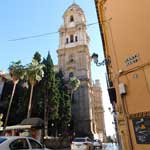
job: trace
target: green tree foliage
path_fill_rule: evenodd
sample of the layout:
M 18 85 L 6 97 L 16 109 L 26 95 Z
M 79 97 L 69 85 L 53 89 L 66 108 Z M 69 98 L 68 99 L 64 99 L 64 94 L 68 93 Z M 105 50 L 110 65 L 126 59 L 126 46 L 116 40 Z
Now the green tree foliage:
M 42 80 L 39 82 L 38 81 L 34 87 L 34 90 L 32 100 L 32 117 L 38 117 L 42 119 L 43 119 L 44 115 L 44 97 L 42 91 L 45 90 L 44 87 Z
M 0 114 L 1 112 L 4 116 L 2 120 L 3 120 L 4 123 L 6 116 L 10 100 L 13 88 L 13 82 L 11 81 L 5 81 L 2 94 L 0 101 Z M 7 124 L 8 125 L 12 125 L 10 124 L 14 122 L 17 121 L 13 119 L 13 116 L 15 115 L 17 109 L 16 108 L 16 102 L 18 102 L 18 99 L 16 98 L 17 88 L 18 84 L 17 83 L 16 89 L 14 94 L 12 103 L 11 106 L 12 104 L 9 114 L 9 118 Z M 15 109 L 15 111 L 13 110 Z M 15 114 L 13 115 L 11 114 Z M 15 105 L 15 108 L 14 107 Z
M 13 82 L 11 81 L 5 81 L 4 85 L 3 90 L 0 101 L 0 114 L 1 112 L 4 116 L 2 120 L 4 121 L 5 120 L 8 107 L 12 92 L 13 86 Z
M 41 90 L 43 87 L 41 80 L 37 82 L 36 83 L 34 86 L 34 90 L 32 98 L 32 117 L 38 117 L 43 119 L 44 113 L 44 97 L 42 97 L 42 93 Z M 39 64 L 43 64 L 41 62 L 41 54 L 39 52 L 35 52 L 34 57 L 33 55 L 33 59 L 37 61 Z
M 17 85 L 16 88 L 14 95 L 11 109 L 9 117 L 8 124 L 9 125 L 19 124 L 25 117 L 26 119 L 27 109 L 29 96 L 30 92 L 29 89 L 23 88 L 22 86 L 22 82 L 23 84 L 22 80 L 20 80 Z M 9 85 L 11 88 L 12 84 L 7 84 L 7 88 Z
M 9 123 L 13 124 L 17 124 L 19 123 L 24 119 L 25 119 L 27 114 L 28 102 L 30 93 L 30 89 L 26 87 L 24 87 L 24 80 L 22 81 L 20 81 L 17 86 L 16 89 L 16 91 L 14 97 L 14 103 L 12 105 L 12 111 L 11 115 L 10 115 L 12 119 L 10 120 L 14 121 Z M 17 115 L 17 119 L 16 117 Z
M 11 66 L 10 64 L 10 73 L 13 78 L 12 79 L 17 80 L 19 79 L 19 81 L 15 89 L 13 98 L 10 111 L 9 113 L 9 117 L 7 125 L 11 125 L 18 124 L 24 119 L 26 118 L 26 116 L 28 109 L 28 103 L 30 95 L 30 93 L 31 85 L 29 89 L 27 86 L 24 86 L 26 82 L 24 81 L 27 80 L 27 75 L 26 70 L 28 66 L 26 68 L 23 66 L 22 66 L 20 61 L 16 62 L 13 62 Z M 44 105 L 43 107 L 44 97 L 42 100 L 40 89 L 42 88 L 41 83 L 37 82 L 34 83 L 36 83 L 34 88 L 35 92 L 34 96 L 33 94 L 33 99 L 35 100 L 32 108 L 34 117 L 40 117 L 43 119 L 44 114 L 43 116 Z M 12 93 L 14 83 L 12 82 L 13 80 L 11 81 L 5 81 L 5 82 L 2 95 L 1 98 L 0 109 L 0 113 L 2 113 L 4 114 L 3 121 L 5 121 L 6 115 L 6 111 L 7 113 L 9 103 Z M 33 70 L 36 69 L 35 65 L 32 66 Z M 39 78 L 37 75 L 36 78 L 39 82 Z M 25 79 L 22 77 L 26 76 Z M 23 79 L 24 80 L 20 80 L 19 78 Z M 35 63 L 41 65 L 43 64 Z M 30 69 L 32 70 L 31 67 Z M 29 80 L 29 75 L 28 78 Z
M 0 114 L 0 126 L 1 128 L 3 124 L 2 117 L 3 119 L 3 114 L 1 112 Z
M 41 89 L 43 89 L 43 86 L 42 81 L 37 82 L 34 86 L 34 90 L 32 98 L 32 117 L 38 117 L 43 119 L 44 113 L 44 97 L 42 95 Z M 35 52 L 34 57 L 33 55 L 33 59 L 35 59 L 39 64 L 43 64 L 41 62 L 41 54 L 39 52 Z
M 23 65 L 22 65 L 20 60 L 16 62 L 12 62 L 8 69 L 9 69 L 9 72 L 11 76 L 13 81 L 20 80 L 18 79 L 23 79 L 25 75 L 25 70 Z
M 39 52 L 35 52 L 33 59 L 35 59 L 39 64 L 41 61 L 41 54 Z
M 9 67 L 9 71 L 12 78 L 13 84 L 13 88 L 10 99 L 7 111 L 5 120 L 4 125 L 4 133 L 7 125 L 10 112 L 11 107 L 12 105 L 13 99 L 15 92 L 16 86 L 19 80 L 24 77 L 24 67 L 25 66 L 21 65 L 21 61 L 17 61 L 19 62 L 12 62 L 12 63 Z
M 45 65 L 44 69 L 44 73 L 45 75 L 43 79 L 42 80 L 43 88 L 42 92 L 43 90 L 44 100 L 45 100 L 44 105 L 45 103 L 44 110 L 45 108 L 44 116 L 45 132 L 45 136 L 47 136 L 48 132 L 47 130 L 48 126 L 48 122 L 57 120 L 59 116 L 58 115 L 59 99 L 59 95 L 58 88 L 56 82 L 55 74 L 54 70 L 54 66 L 51 58 L 50 53 L 48 53 L 47 58 L 43 60 L 43 64 Z
M 66 130 L 67 127 L 71 120 L 71 101 L 68 91 L 67 86 L 65 84 L 64 77 L 62 71 L 60 70 L 56 75 L 57 80 L 58 82 L 58 86 L 60 95 L 59 104 L 59 129 L 57 129 L 61 131 L 61 132 Z
M 27 65 L 26 72 L 27 79 L 28 79 L 31 86 L 30 96 L 28 108 L 27 117 L 28 119 L 31 115 L 31 107 L 32 101 L 33 89 L 36 83 L 37 82 L 41 81 L 44 76 L 44 70 L 43 72 L 44 65 L 42 64 L 38 64 L 40 63 L 36 60 L 34 59 L 33 58 L 31 63 Z
M 19 77 L 24 80 L 19 80 L 18 84 L 16 86 L 10 111 L 9 115 L 9 119 L 7 125 L 11 125 L 18 124 L 24 119 L 26 118 L 26 116 L 28 109 L 28 103 L 30 94 L 30 90 L 31 88 L 26 87 L 28 86 L 24 86 L 26 82 L 24 81 L 27 80 L 26 68 L 23 66 L 22 66 L 20 61 L 15 62 L 17 63 L 13 62 L 10 66 L 10 72 L 11 76 L 15 79 L 18 79 Z M 1 99 L 0 108 L 0 113 L 2 113 L 4 114 L 3 121 L 5 120 L 8 107 L 12 92 L 13 88 L 13 84 L 14 85 L 12 81 L 5 81 L 5 82 Z M 34 104 L 32 110 L 35 110 L 35 112 L 33 112 L 34 117 L 39 117 L 43 118 L 43 113 L 42 111 L 44 110 L 43 103 L 44 100 L 39 96 L 41 94 L 40 89 L 39 83 L 37 81 L 34 91 L 35 89 L 35 94 L 33 95 L 33 99 L 35 99 Z M 18 69 L 19 67 L 18 73 L 16 69 L 16 68 Z M 26 76 L 25 79 L 22 77 Z M 35 69 L 35 65 L 33 68 Z
M 13 62 L 12 66 L 10 66 L 10 73 L 14 80 L 20 80 L 17 83 L 14 94 L 11 108 L 8 123 L 8 125 L 12 125 L 19 124 L 22 120 L 26 118 L 26 114 L 28 110 L 29 113 L 28 103 L 29 99 L 30 96 L 30 106 L 32 101 L 32 115 L 30 111 L 30 114 L 27 116 L 38 117 L 44 119 L 45 125 L 45 136 L 49 135 L 48 134 L 48 129 L 50 126 L 52 122 L 59 128 L 64 131 L 69 123 L 70 123 L 71 115 L 71 102 L 67 87 L 66 88 L 65 84 L 61 70 L 57 75 L 54 71 L 54 66 L 50 55 L 48 52 L 47 58 L 42 61 L 42 64 L 40 61 L 40 54 L 38 53 L 39 54 L 35 54 L 31 63 L 25 67 L 21 65 L 19 61 L 15 63 Z M 6 81 L 4 87 L 2 97 L 0 105 L 0 113 L 4 114 L 3 120 L 5 120 L 6 116 L 6 111 L 7 111 L 11 96 L 12 96 L 12 92 L 14 84 L 12 81 Z M 29 88 L 25 88 L 24 83 L 24 76 L 25 75 L 26 75 L 25 80 L 29 80 L 30 84 Z M 32 86 L 33 84 L 34 90 L 33 92 Z M 26 73 L 24 75 L 24 70 Z M 29 94 L 32 93 L 33 95 Z M 43 76 L 44 73 L 44 78 Z M 30 109 L 31 111 L 31 106 Z

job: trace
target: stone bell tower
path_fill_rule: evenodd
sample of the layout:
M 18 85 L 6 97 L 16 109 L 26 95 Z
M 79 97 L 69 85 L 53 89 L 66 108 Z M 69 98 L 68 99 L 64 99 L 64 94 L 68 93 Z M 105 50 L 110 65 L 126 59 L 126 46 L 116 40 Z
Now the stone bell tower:
M 89 49 L 88 47 L 89 43 L 89 37 L 86 30 L 86 19 L 83 11 L 77 4 L 73 3 L 65 12 L 63 16 L 64 24 L 60 27 L 59 32 L 60 41 L 59 43 L 59 47 L 57 51 L 58 55 L 58 67 L 63 71 L 65 80 L 68 81 L 71 76 L 76 76 L 80 81 L 80 86 L 77 91 L 74 92 L 74 95 L 72 103 L 72 115 L 73 119 L 74 129 L 76 136 L 88 136 L 92 137 L 93 136 L 92 129 L 92 116 L 91 85 L 91 69 Z

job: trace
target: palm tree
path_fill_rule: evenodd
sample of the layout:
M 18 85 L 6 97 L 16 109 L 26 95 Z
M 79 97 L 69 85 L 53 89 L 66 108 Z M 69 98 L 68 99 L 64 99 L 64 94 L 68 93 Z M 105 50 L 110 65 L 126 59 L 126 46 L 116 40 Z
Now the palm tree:
M 27 78 L 31 86 L 30 97 L 28 107 L 27 118 L 30 118 L 31 114 L 31 108 L 32 98 L 34 85 L 35 85 L 38 80 L 38 82 L 43 79 L 41 78 L 44 76 L 44 72 L 43 70 L 44 64 L 40 64 L 37 60 L 33 59 L 31 63 L 27 66 L 26 71 Z
M 16 87 L 17 83 L 18 83 L 19 79 L 23 79 L 24 75 L 24 67 L 25 66 L 21 65 L 21 61 L 16 61 L 18 62 L 12 62 L 12 63 L 9 67 L 10 76 L 11 76 L 14 86 L 13 84 L 13 88 L 9 104 L 5 120 L 3 131 L 4 134 L 5 132 L 5 131 L 7 124 L 9 116 L 12 103 Z

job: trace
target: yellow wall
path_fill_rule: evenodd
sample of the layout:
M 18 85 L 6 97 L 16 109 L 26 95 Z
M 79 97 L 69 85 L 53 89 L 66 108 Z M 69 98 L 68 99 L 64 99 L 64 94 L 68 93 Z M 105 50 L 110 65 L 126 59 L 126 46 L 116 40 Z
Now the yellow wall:
M 150 10 L 149 8 L 150 4 L 149 0 L 140 1 L 134 0 L 95 0 L 97 8 L 97 12 L 99 20 L 99 23 L 102 29 L 104 42 L 104 50 L 105 56 L 111 56 L 111 66 L 108 66 L 108 70 L 112 72 L 111 74 L 111 78 L 117 91 L 117 105 L 125 110 L 124 124 L 119 124 L 119 133 L 121 137 L 123 145 L 123 150 L 150 150 L 150 144 L 137 144 L 135 136 L 132 119 L 128 117 L 132 114 L 143 112 L 150 111 Z M 124 83 L 126 86 L 127 95 L 121 96 L 119 93 L 119 89 L 118 87 L 120 83 Z M 137 58 L 137 62 L 127 64 L 126 60 L 134 57 L 136 53 Z M 119 110 L 118 116 L 121 115 Z
M 149 44 L 150 36 L 150 29 L 149 31 L 150 23 L 150 9 L 149 11 L 150 1 L 148 0 L 141 1 L 133 0 L 111 0 L 107 0 L 104 6 L 105 12 L 105 19 L 104 23 L 106 27 L 106 32 L 108 33 L 107 38 L 110 47 L 112 47 L 113 53 L 116 52 L 116 58 L 117 62 L 119 65 L 119 69 L 128 69 L 132 67 L 132 66 L 126 68 L 124 61 L 127 57 L 135 53 L 139 53 L 140 57 L 140 64 L 144 63 L 145 62 L 150 61 L 149 51 L 150 43 Z

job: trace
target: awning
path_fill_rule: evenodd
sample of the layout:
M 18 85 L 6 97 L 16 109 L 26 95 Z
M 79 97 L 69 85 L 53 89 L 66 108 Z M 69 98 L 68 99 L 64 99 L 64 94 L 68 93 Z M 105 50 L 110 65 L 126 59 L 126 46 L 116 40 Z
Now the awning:
M 31 128 L 31 125 L 16 125 L 12 126 L 8 126 L 7 125 L 6 130 L 19 129 L 27 129 Z
M 11 126 L 7 126 L 5 130 L 11 130 L 24 129 L 29 129 L 33 126 L 29 125 L 15 125 Z M 1 132 L 3 129 L 3 127 L 1 127 L 0 130 Z
M 24 119 L 21 123 L 21 125 L 31 125 L 33 127 L 43 127 L 44 125 L 44 121 L 40 118 L 28 118 Z

